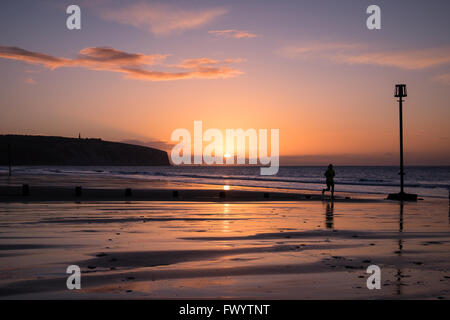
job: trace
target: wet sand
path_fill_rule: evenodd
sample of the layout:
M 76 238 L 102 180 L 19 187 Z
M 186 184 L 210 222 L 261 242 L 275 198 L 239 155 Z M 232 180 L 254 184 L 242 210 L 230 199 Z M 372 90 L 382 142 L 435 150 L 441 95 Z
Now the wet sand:
M 79 202 L 88 201 L 182 201 L 209 202 L 264 201 L 279 201 L 322 200 L 331 198 L 329 194 L 324 197 L 319 192 L 283 192 L 279 190 L 264 190 L 260 191 L 255 189 L 244 190 L 240 189 L 209 189 L 207 185 L 203 188 L 161 189 L 134 189 L 128 188 L 124 189 L 108 188 L 82 188 L 77 191 L 77 187 L 49 186 L 35 186 L 31 187 L 28 185 L 25 193 L 22 186 L 4 187 L 0 186 L 0 203 L 11 202 L 32 202 L 75 201 Z M 333 200 L 337 202 L 365 202 L 367 201 L 374 202 L 376 199 L 366 199 L 362 197 L 353 197 L 347 194 L 341 194 L 337 193 Z
M 121 176 L 80 174 L 79 176 L 63 174 L 21 174 L 16 173 L 10 177 L 4 174 L 0 174 L 0 202 L 65 201 L 116 201 L 120 200 L 167 201 L 284 201 L 311 200 L 323 200 L 320 191 L 273 188 L 269 185 L 265 187 L 248 187 L 240 186 L 230 185 L 194 183 L 165 180 L 134 178 Z M 342 192 L 336 192 L 336 200 L 369 200 L 384 199 L 387 195 L 375 194 L 358 194 Z M 23 197 L 22 187 L 24 184 L 28 185 L 29 193 L 26 197 Z M 82 187 L 81 196 L 76 196 L 75 187 Z M 131 194 L 126 195 L 126 189 L 130 189 Z M 175 197 L 173 191 L 178 192 Z
M 89 298 L 137 299 L 220 298 L 257 299 L 450 299 L 450 220 L 448 200 L 427 199 L 414 203 L 399 203 L 381 200 L 356 202 L 348 201 L 263 201 L 245 202 L 127 201 L 5 202 L 0 205 L 0 298 L 84 299 Z M 81 290 L 67 290 L 66 285 L 66 268 L 74 263 L 82 269 Z M 366 267 L 374 264 L 381 268 L 382 289 L 368 290 Z

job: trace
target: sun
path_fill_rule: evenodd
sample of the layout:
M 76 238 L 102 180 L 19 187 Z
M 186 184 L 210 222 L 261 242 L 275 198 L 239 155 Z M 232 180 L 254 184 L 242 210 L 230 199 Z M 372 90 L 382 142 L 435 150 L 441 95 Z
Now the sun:
M 233 156 L 231 154 L 227 153 L 225 155 L 224 153 L 224 158 L 230 158 Z

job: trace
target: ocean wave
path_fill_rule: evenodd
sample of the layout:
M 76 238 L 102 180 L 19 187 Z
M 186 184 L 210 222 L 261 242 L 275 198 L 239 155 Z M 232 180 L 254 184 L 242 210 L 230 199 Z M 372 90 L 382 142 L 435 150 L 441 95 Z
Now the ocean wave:
M 276 178 L 272 177 L 258 176 L 232 175 L 212 175 L 185 173 L 156 172 L 136 171 L 132 172 L 126 171 L 116 171 L 111 174 L 132 175 L 139 175 L 161 177 L 181 178 L 200 179 L 223 180 L 234 180 L 251 181 L 272 182 L 291 183 L 310 184 L 324 184 L 326 179 L 310 178 L 280 177 Z M 362 179 L 349 180 L 345 181 L 339 179 L 335 179 L 335 183 L 341 185 L 371 186 L 384 187 L 395 187 L 399 185 L 398 181 L 391 181 L 380 179 L 366 179 L 362 178 Z M 446 183 L 443 184 L 439 183 L 418 183 L 413 182 L 409 183 L 405 183 L 405 187 L 420 188 L 447 188 L 450 186 Z
M 128 167 L 43 167 L 14 167 L 14 172 L 35 175 L 88 175 L 94 180 L 96 176 L 100 177 L 115 176 L 145 179 L 165 180 L 205 184 L 219 185 L 224 184 L 239 186 L 277 188 L 300 190 L 321 190 L 326 181 L 322 176 L 324 168 L 314 167 L 281 167 L 278 176 L 259 176 L 259 167 Z M 392 167 L 363 167 L 344 167 L 339 169 L 339 174 L 335 181 L 339 189 L 353 192 L 372 193 L 370 192 L 381 193 L 392 192 L 399 184 L 397 169 Z M 412 189 L 417 193 L 430 194 L 435 194 L 441 197 L 448 196 L 448 191 L 450 180 L 448 167 L 436 168 L 422 168 L 418 167 L 409 169 L 405 187 Z M 0 172 L 7 171 L 7 167 L 0 167 Z

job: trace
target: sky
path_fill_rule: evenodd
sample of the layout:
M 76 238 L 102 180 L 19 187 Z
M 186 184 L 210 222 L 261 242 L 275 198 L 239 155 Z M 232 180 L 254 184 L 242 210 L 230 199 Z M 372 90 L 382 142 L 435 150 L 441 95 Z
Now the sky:
M 80 1 L 16 1 L 2 0 L 0 6 L 0 134 L 30 134 L 93 137 L 114 141 L 130 141 L 170 150 L 174 142 L 170 141 L 171 133 L 180 127 L 193 131 L 194 120 L 202 120 L 204 129 L 279 129 L 281 165 L 333 163 L 343 165 L 394 165 L 398 163 L 398 105 L 393 95 L 395 83 L 407 83 L 408 95 L 404 104 L 405 163 L 411 165 L 450 165 L 450 36 L 450 1 L 393 1 L 336 0 L 306 1 L 281 0 L 197 1 L 124 1 L 102 0 Z M 66 7 L 76 3 L 81 9 L 81 30 L 67 30 Z M 370 30 L 366 27 L 367 7 L 373 3 L 381 7 L 381 30 Z

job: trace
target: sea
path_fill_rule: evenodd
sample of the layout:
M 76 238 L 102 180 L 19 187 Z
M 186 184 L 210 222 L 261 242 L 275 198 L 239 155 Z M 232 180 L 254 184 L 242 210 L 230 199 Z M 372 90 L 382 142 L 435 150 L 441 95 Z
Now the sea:
M 104 177 L 114 177 L 177 182 L 212 185 L 223 185 L 241 187 L 259 187 L 284 190 L 301 191 L 307 190 L 314 191 L 320 191 L 324 186 L 325 182 L 324 173 L 327 167 L 315 166 L 281 166 L 277 175 L 271 176 L 260 176 L 260 167 L 244 166 L 198 166 L 194 167 L 178 166 L 73 166 L 22 166 L 13 168 L 15 174 L 43 175 L 43 180 L 46 175 L 68 175 L 88 177 L 92 179 L 100 179 Z M 336 166 L 335 191 L 368 194 L 387 194 L 399 191 L 399 168 L 392 166 Z M 405 171 L 405 191 L 428 197 L 449 198 L 450 176 L 450 166 L 406 166 Z M 7 174 L 8 167 L 0 167 L 0 174 Z

